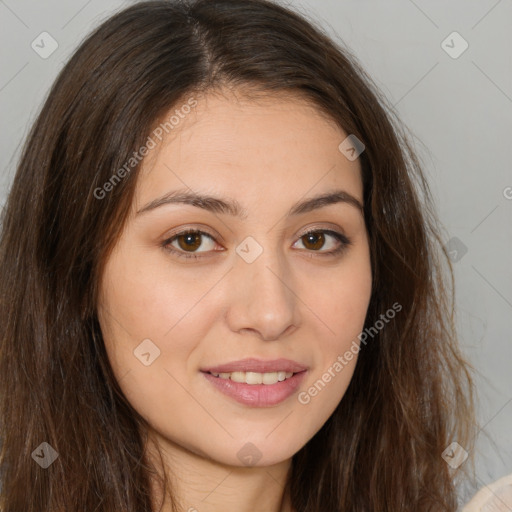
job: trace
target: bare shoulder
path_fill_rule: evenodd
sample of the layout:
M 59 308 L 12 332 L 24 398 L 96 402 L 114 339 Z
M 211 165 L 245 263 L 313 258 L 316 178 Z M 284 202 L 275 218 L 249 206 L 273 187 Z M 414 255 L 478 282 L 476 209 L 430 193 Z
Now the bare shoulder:
M 482 488 L 478 492 L 463 509 L 462 512 L 508 512 L 512 510 L 512 474 L 510 474 Z

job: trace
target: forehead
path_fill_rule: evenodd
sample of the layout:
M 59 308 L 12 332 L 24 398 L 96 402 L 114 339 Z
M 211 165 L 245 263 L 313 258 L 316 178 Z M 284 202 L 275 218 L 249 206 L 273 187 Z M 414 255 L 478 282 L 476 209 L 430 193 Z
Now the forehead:
M 362 201 L 362 187 L 359 160 L 349 161 L 337 148 L 347 135 L 337 124 L 304 98 L 281 94 L 256 98 L 244 96 L 232 91 L 223 91 L 196 97 L 195 107 L 181 110 L 179 102 L 160 120 L 158 126 L 163 126 L 174 115 L 174 125 L 163 136 L 143 162 L 138 184 L 137 205 L 173 188 L 189 187 L 195 191 L 218 191 L 236 197 L 245 196 L 249 201 L 264 197 L 270 200 L 280 200 L 289 195 L 295 198 L 305 195 L 310 190 L 317 192 L 341 186 Z

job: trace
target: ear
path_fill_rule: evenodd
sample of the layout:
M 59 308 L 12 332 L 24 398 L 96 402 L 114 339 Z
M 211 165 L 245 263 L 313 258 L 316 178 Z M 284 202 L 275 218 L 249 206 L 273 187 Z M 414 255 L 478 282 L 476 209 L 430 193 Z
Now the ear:
M 512 473 L 482 488 L 463 509 L 462 512 L 508 512 L 512 511 Z

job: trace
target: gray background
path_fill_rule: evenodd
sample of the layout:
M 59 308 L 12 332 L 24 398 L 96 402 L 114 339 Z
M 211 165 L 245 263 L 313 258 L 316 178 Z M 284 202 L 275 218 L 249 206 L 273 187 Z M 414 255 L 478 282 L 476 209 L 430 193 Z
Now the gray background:
M 458 311 L 457 322 L 465 353 L 478 371 L 479 415 L 480 427 L 476 455 L 478 488 L 512 472 L 512 273 L 510 267 L 512 248 L 512 143 L 509 139 L 512 133 L 512 2 L 505 0 L 454 0 L 450 1 L 374 0 L 296 0 L 287 3 L 324 27 L 336 39 L 350 47 L 415 136 L 415 143 L 436 199 L 439 216 L 446 230 L 445 240 L 454 252 Z M 0 0 L 0 106 L 3 130 L 0 140 L 1 175 L 0 180 L 0 205 L 4 203 L 14 172 L 21 145 L 58 71 L 85 35 L 113 12 L 134 2 L 83 0 L 62 1 Z M 44 31 L 49 32 L 59 45 L 52 55 L 43 60 L 30 45 Z M 463 41 L 452 36 L 442 43 L 455 30 L 470 46 L 459 56 L 453 59 L 445 50 L 456 52 L 462 48 Z M 468 488 L 461 497 L 464 501 L 474 491 Z

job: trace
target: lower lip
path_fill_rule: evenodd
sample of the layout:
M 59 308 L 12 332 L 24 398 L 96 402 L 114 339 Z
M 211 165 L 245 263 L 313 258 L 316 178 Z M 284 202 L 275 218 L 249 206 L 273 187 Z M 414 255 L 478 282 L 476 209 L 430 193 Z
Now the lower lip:
M 297 389 L 300 385 L 307 372 L 303 371 L 295 374 L 291 377 L 271 385 L 259 384 L 252 385 L 244 383 L 235 382 L 231 380 L 213 376 L 213 374 L 202 372 L 206 379 L 221 392 L 242 404 L 254 407 L 264 407 L 276 405 L 282 402 L 291 396 Z

